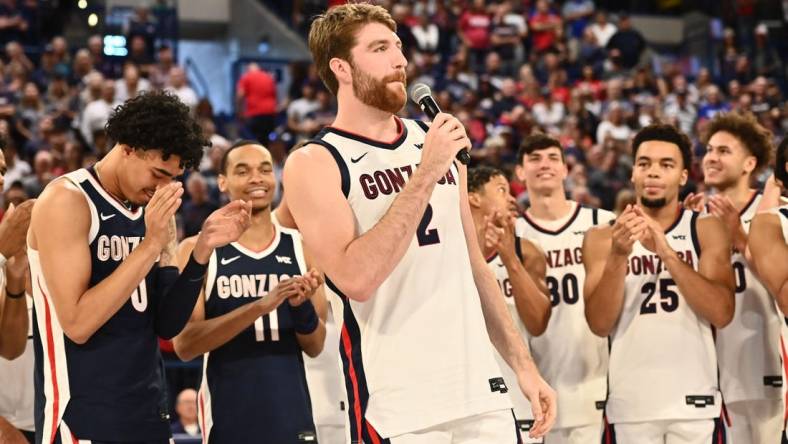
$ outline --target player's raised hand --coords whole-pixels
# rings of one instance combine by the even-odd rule
[[[273,308],[277,307],[284,301],[290,298],[298,296],[302,291],[302,285],[299,281],[300,277],[291,278],[282,280],[264,297],[258,300],[256,303],[266,305],[269,309],[271,308],[270,304],[273,304]]]
[[[175,213],[179,207],[182,201],[183,188],[181,182],[173,182],[157,188],[152,198],[145,207],[145,221],[146,229],[145,240],[151,242],[155,242],[159,250],[163,249],[170,240],[169,225]]]
[[[498,253],[504,256],[509,255],[513,256],[516,255],[515,244],[515,218],[511,213],[507,212],[506,213],[496,212],[494,219],[494,225],[499,230],[499,241],[496,249]]]
[[[705,193],[689,193],[685,198],[682,205],[686,208],[698,212],[703,212],[707,199]]]
[[[237,240],[249,226],[251,223],[251,202],[245,202],[242,200],[236,200],[213,212],[205,221],[196,242],[193,252],[194,258],[200,263],[207,263],[211,252],[216,248]]]
[[[635,205],[634,211],[641,220],[645,229],[638,234],[636,239],[647,249],[663,258],[674,251],[669,245],[662,226],[655,220],[646,214],[641,207]]]
[[[420,167],[428,171],[436,182],[445,175],[457,153],[462,149],[471,147],[470,140],[467,135],[463,124],[454,116],[444,113],[439,113],[435,118],[425,136]]]
[[[312,297],[320,286],[323,285],[324,279],[322,274],[313,268],[308,271],[305,275],[296,277],[296,282],[300,287],[300,292],[295,296],[289,298],[288,301],[290,305],[295,307],[300,305]]]
[[[30,224],[31,214],[35,199],[31,199],[24,202],[17,207],[11,205],[0,223],[0,254],[2,254],[8,259],[19,254],[25,247],[27,231]]]
[[[709,212],[720,219],[729,230],[734,249],[743,253],[746,250],[747,236],[742,226],[739,212],[733,204],[732,200],[727,196],[718,194],[711,197],[708,202]]]
[[[627,256],[631,253],[634,243],[642,234],[645,229],[645,224],[641,217],[635,212],[633,205],[627,205],[622,213],[616,219],[612,227],[612,246],[611,253],[623,256]]]
[[[534,423],[529,433],[530,438],[540,438],[547,434],[553,426],[555,422],[557,414],[557,397],[556,393],[543,379],[534,364],[531,369],[519,372],[517,376],[519,385],[524,395],[530,402],[534,419]]]

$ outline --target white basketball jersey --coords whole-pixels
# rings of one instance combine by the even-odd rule
[[[509,396],[502,393],[504,385],[485,326],[478,292],[474,282],[460,214],[460,178],[457,166],[453,164],[436,186],[410,245],[391,273],[364,303],[346,298],[327,275],[327,284],[342,300],[341,353],[349,404],[350,434],[356,441],[375,431],[385,438],[422,429],[452,420],[511,407]],[[426,128],[419,122],[396,118],[400,129],[398,137],[390,143],[379,142],[331,127],[324,129],[313,142],[323,145],[334,157],[341,171],[343,191],[354,214],[356,235],[362,235],[376,225],[386,213],[420,163]]]
[[[611,423],[641,422],[662,420],[719,418],[721,402],[717,372],[717,359],[712,330],[708,321],[699,317],[688,304],[675,282],[657,255],[636,242],[628,259],[628,271],[625,279],[624,304],[621,315],[610,336],[611,344],[609,371],[609,388],[606,414]],[[698,271],[700,251],[696,228],[698,213],[681,209],[677,221],[664,232],[667,242],[683,261]]]
[[[515,373],[495,349],[494,354],[502,372],[504,380],[514,406],[515,417],[518,422],[517,426],[525,437],[533,424],[533,416],[530,403],[521,390]],[[518,331],[527,343],[529,335],[518,314],[513,295],[513,291],[508,272],[500,255],[497,254],[487,260],[488,266],[495,276],[506,302],[507,308]],[[516,237],[516,252],[522,262],[522,255],[520,247],[520,239]]]
[[[582,259],[582,245],[585,232],[594,225],[607,223],[615,217],[611,212],[583,207],[573,202],[572,215],[563,226],[555,230],[545,229],[526,214],[517,221],[517,234],[536,243],[545,253],[547,264],[546,280],[552,304],[552,313],[546,330],[541,336],[531,338],[530,345],[535,360],[543,376],[558,394],[558,413],[555,428],[559,429],[601,423],[607,389],[608,341],[591,333],[585,317],[583,291],[585,272]]]
[[[732,258],[736,287],[735,315],[731,323],[717,332],[716,342],[720,374],[720,386],[726,403],[749,400],[768,399],[781,399],[783,382],[780,342],[782,319],[779,315],[773,298],[752,271],[741,253],[735,252]],[[741,222],[745,232],[749,232],[750,224],[761,199],[761,193],[753,193],[753,197],[741,212]]]

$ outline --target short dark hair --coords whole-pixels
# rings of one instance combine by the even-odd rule
[[[788,160],[788,136],[786,136],[781,142],[777,148],[776,155],[775,173],[775,178],[782,182],[783,186],[788,186],[788,169],[785,165]]]
[[[704,144],[708,144],[709,139],[716,133],[722,131],[729,133],[738,139],[742,144],[757,160],[755,172],[766,166],[770,160],[770,155],[773,148],[772,133],[767,129],[760,125],[754,115],[750,113],[741,114],[734,112],[718,113],[710,123],[703,141]]]
[[[641,129],[635,136],[632,142],[632,151],[633,159],[636,159],[639,146],[643,143],[649,141],[661,141],[677,145],[681,153],[683,164],[683,168],[689,170],[691,166],[692,158],[692,145],[689,137],[674,126],[669,124],[654,123]]]
[[[484,165],[469,169],[467,181],[468,192],[480,192],[486,184],[494,177],[499,176],[504,176],[504,173],[500,170],[496,168]]]
[[[172,155],[180,156],[180,166],[187,169],[197,167],[202,157],[204,148],[211,143],[205,138],[201,128],[191,114],[189,108],[174,95],[167,92],[146,92],[125,102],[117,107],[105,126],[107,136],[112,142],[127,145],[137,150],[162,150],[162,159],[167,160]]]
[[[521,164],[525,156],[530,154],[535,151],[547,149],[553,147],[558,148],[561,153],[561,158],[565,163],[564,153],[560,142],[556,139],[541,133],[535,133],[524,138],[520,145],[517,155],[517,165]]]
[[[228,149],[226,149],[222,156],[220,164],[220,173],[226,175],[227,166],[229,153],[234,150],[240,147],[248,145],[257,145],[263,147],[265,146],[256,140],[250,139],[239,139],[232,144]]]

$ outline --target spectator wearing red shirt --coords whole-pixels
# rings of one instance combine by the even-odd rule
[[[562,24],[561,18],[550,10],[549,4],[547,0],[539,0],[536,4],[536,10],[530,19],[529,26],[532,32],[532,46],[533,50],[536,54],[540,54],[552,48],[555,44],[558,38],[558,34],[561,30]]]
[[[276,127],[277,97],[276,83],[274,78],[255,63],[250,63],[246,72],[238,81],[237,88],[238,109],[243,109],[243,117],[246,129],[262,144],[267,144],[269,140],[269,135]]]
[[[458,34],[463,43],[468,49],[472,66],[475,72],[480,72],[483,68],[483,64],[487,53],[491,48],[491,34],[492,18],[486,10],[485,4],[485,0],[474,0],[473,5],[460,16],[458,27]]]

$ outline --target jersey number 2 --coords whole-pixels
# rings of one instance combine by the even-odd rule
[[[433,209],[429,203],[426,208],[423,216],[418,226],[416,234],[419,246],[425,246],[435,244],[440,242],[439,234],[436,228],[428,228],[433,216]]]

